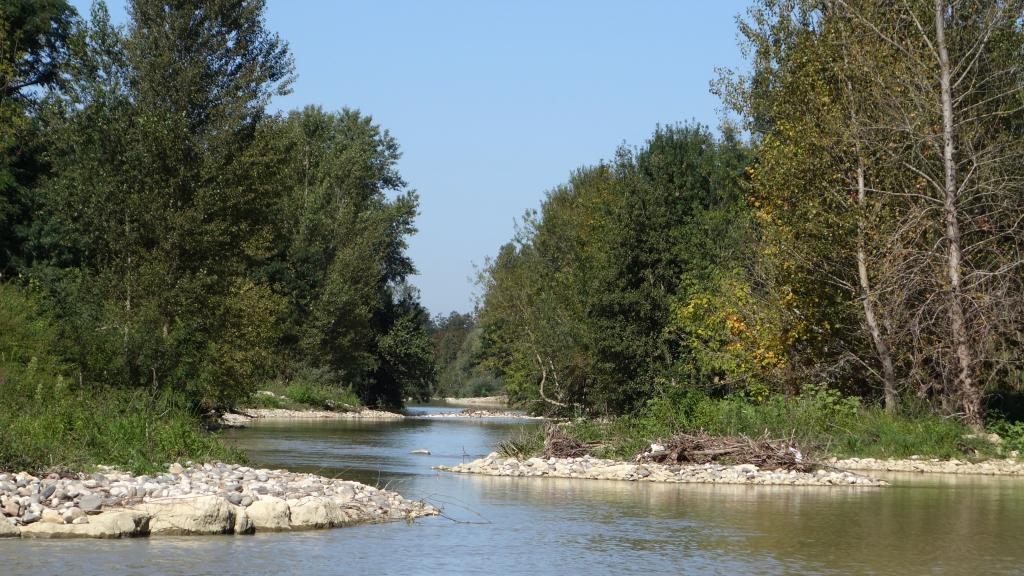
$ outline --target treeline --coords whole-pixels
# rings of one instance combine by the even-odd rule
[[[439,315],[432,319],[430,331],[433,345],[433,355],[437,373],[437,379],[431,395],[436,398],[457,397],[473,397],[492,396],[503,392],[504,385],[500,377],[485,362],[481,328],[474,313],[451,312],[447,317]]]
[[[548,413],[627,414],[653,399],[688,390],[759,400],[825,388],[895,411],[923,407],[980,428],[992,403],[1024,384],[1024,126],[1024,2],[949,0],[907,2],[760,0],[739,24],[750,73],[726,73],[712,86],[742,123],[717,138],[700,126],[661,127],[643,147],[620,150],[613,161],[576,171],[567,183],[550,192],[539,213],[528,215],[519,234],[486,268],[480,320],[484,361],[503,377],[511,397]]]
[[[435,376],[426,312],[406,280],[415,269],[405,251],[419,202],[396,169],[400,149],[394,138],[359,111],[328,112],[314,106],[274,116],[266,111],[270,98],[290,92],[295,66],[285,41],[266,28],[263,0],[129,1],[127,26],[114,26],[103,2],[94,3],[89,19],[82,18],[63,0],[9,0],[0,7],[0,281],[33,303],[33,321],[53,326],[52,351],[64,382],[81,390],[125,389],[151,396],[172,392],[196,412],[230,408],[271,379],[350,388],[368,405],[399,407],[405,398],[428,395]],[[2,364],[25,359],[10,351],[0,351],[0,387],[13,387],[14,368]]]

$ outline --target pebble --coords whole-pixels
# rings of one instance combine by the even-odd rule
[[[829,462],[832,466],[843,469],[869,471],[904,472],[983,475],[1004,476],[1024,476],[1024,463],[1014,458],[1010,458],[998,460],[989,460],[975,463],[956,460],[924,459],[919,456],[913,456],[909,459],[882,459],[866,458],[834,459]]]
[[[508,419],[531,420],[544,420],[548,418],[540,416],[531,416],[522,412],[503,410],[498,410],[476,409],[468,408],[463,410],[455,412],[442,412],[417,416],[417,418],[487,418]]]
[[[248,507],[265,498],[294,502],[306,502],[312,499],[343,508],[345,516],[332,525],[391,520],[437,514],[439,510],[426,503],[402,498],[398,494],[357,483],[283,470],[254,469],[237,465],[218,463],[189,464],[171,463],[166,474],[134,476],[102,466],[101,473],[73,475],[62,478],[54,475],[41,479],[22,472],[16,475],[0,473],[0,519],[21,527],[36,523],[81,525],[90,523],[88,516],[104,516],[106,511],[137,510],[143,504],[175,501],[180,498],[218,496],[235,506]]]
[[[818,470],[812,473],[780,470],[762,470],[751,464],[728,465],[722,464],[679,465],[641,464],[593,458],[588,456],[577,458],[547,459],[533,458],[526,460],[502,457],[495,452],[484,458],[452,467],[439,466],[435,469],[453,472],[499,476],[538,476],[611,480],[678,483],[751,484],[757,485],[852,486],[876,487],[888,485],[885,481],[844,471]]]

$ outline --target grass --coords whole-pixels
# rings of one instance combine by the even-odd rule
[[[598,443],[593,456],[630,460],[654,441],[682,432],[705,431],[713,435],[760,435],[765,432],[779,438],[793,436],[803,451],[813,456],[905,458],[915,455],[939,458],[978,458],[1000,456],[999,449],[980,439],[968,438],[969,430],[959,423],[910,406],[898,415],[891,415],[878,408],[861,406],[857,399],[844,397],[833,391],[813,389],[803,395],[791,398],[773,396],[759,402],[739,396],[715,399],[696,391],[653,400],[638,414],[603,420],[577,419],[566,425],[566,432],[580,441]],[[524,434],[502,447],[506,455],[537,454],[543,449],[542,431],[537,430]],[[1008,441],[1005,446],[1016,446],[1015,441]]]
[[[39,472],[58,470],[89,470],[100,464],[113,465],[132,472],[154,472],[175,461],[243,460],[242,455],[205,430],[190,403],[180,395],[167,391],[151,394],[148,389],[123,390],[77,382],[65,375],[72,372],[53,351],[58,348],[54,329],[28,296],[15,287],[0,284],[0,453],[0,470]]]
[[[331,410],[346,411],[359,410],[360,402],[356,394],[349,388],[309,382],[296,379],[289,383],[275,382],[267,386],[265,390],[255,394],[245,403],[244,407],[257,408],[299,410]]]
[[[21,400],[15,410],[7,409],[0,411],[0,470],[39,472],[61,470],[90,470],[98,464],[110,465],[137,473],[162,471],[168,463],[178,461],[244,461],[241,453],[222,443],[216,435],[206,431],[181,400],[169,395],[152,398],[120,390],[62,391],[46,388],[43,396],[32,396]]]

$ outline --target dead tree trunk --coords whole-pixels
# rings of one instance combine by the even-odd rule
[[[881,332],[875,309],[874,300],[868,273],[865,236],[863,216],[858,216],[857,266],[859,283],[865,320],[874,345],[875,350],[882,368],[884,403],[886,411],[892,413],[896,411],[898,406],[894,365],[889,347]],[[859,159],[857,170],[857,199],[859,208],[863,210],[866,203],[865,171],[863,159]]]
[[[949,315],[951,336],[955,361],[955,382],[965,422],[973,428],[979,429],[983,426],[982,393],[973,375],[972,357],[965,314],[961,276],[962,258],[958,203],[957,167],[955,161],[954,121],[951,70],[945,34],[945,20],[946,4],[944,0],[935,0],[936,49],[939,59],[943,133],[943,162],[944,176],[943,203],[945,219],[946,269],[949,285]]]

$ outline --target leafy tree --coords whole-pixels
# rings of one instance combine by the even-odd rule
[[[67,42],[76,21],[76,12],[63,0],[11,0],[0,5],[0,280],[18,275],[24,264],[24,244],[31,213],[35,205],[32,190],[46,170],[40,144],[42,140],[34,112],[40,91],[58,86],[62,77],[61,70],[67,58]]]
[[[268,250],[271,198],[251,176],[260,158],[252,153],[256,130],[269,97],[286,92],[293,66],[285,44],[263,27],[263,2],[166,3],[153,0],[136,0],[129,5],[130,24],[124,32],[111,26],[103,4],[95,4],[91,26],[76,39],[73,70],[65,97],[54,105],[52,146],[55,175],[45,192],[50,216],[40,233],[50,264],[63,270],[61,283],[53,285],[71,305],[66,309],[73,356],[88,377],[132,386],[169,387],[185,390],[203,407],[229,404],[253,388],[268,360],[278,300],[263,286],[253,284],[246,273]],[[222,356],[231,347],[238,361],[224,363]]]
[[[549,193],[539,216],[528,214],[516,243],[505,246],[481,279],[485,290],[480,317],[485,362],[504,376],[510,398],[547,411],[614,413],[632,410],[653,395],[671,387],[716,386],[717,371],[699,354],[672,310],[695,296],[695,285],[713,291],[720,290],[712,280],[739,273],[750,226],[740,183],[746,160],[743,148],[731,135],[718,142],[703,127],[660,127],[647,145],[638,150],[621,149],[615,163],[577,171],[567,184]]]
[[[424,385],[432,385],[433,377],[421,370],[418,348],[401,357],[397,346],[403,342],[417,348],[427,326],[418,318],[418,298],[405,288],[405,280],[415,269],[405,252],[407,236],[414,232],[413,222],[418,202],[415,192],[408,190],[396,167],[400,154],[396,140],[369,117],[351,109],[332,114],[314,106],[265,123],[260,132],[261,148],[268,161],[265,177],[278,192],[274,214],[272,253],[258,271],[287,302],[279,347],[284,357],[278,369],[286,380],[303,368],[327,368],[324,384],[353,387],[366,403],[396,406]],[[417,317],[386,340],[387,357],[380,344],[402,318]],[[400,386],[414,386],[404,397]],[[413,364],[403,367],[403,358]]]

